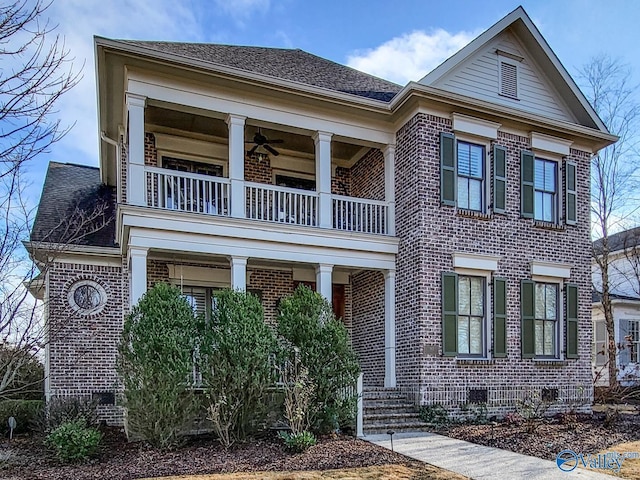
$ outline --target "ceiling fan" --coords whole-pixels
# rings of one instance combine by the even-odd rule
[[[275,156],[279,156],[279,152],[272,147],[271,148],[271,144],[280,144],[285,141],[281,139],[276,139],[270,140],[265,136],[261,133],[261,129],[259,128],[251,141],[247,141],[244,143],[253,143],[254,145],[248,153],[250,155],[254,154],[258,147],[262,147],[269,152]]]

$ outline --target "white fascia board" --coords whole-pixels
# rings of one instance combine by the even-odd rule
[[[359,125],[354,124],[354,118],[342,117],[338,115],[330,115],[325,112],[311,111],[303,106],[296,107],[282,102],[270,101],[267,97],[259,104],[239,95],[209,88],[198,84],[182,82],[160,77],[137,74],[134,79],[132,74],[127,82],[127,92],[145,96],[151,99],[216,112],[229,112],[249,118],[282,125],[289,125],[312,132],[326,131],[338,136],[366,141],[378,145],[384,145],[395,143],[395,132],[390,123],[388,128],[375,127],[363,124]]]
[[[294,243],[276,243],[259,240],[244,238],[216,237],[189,232],[179,231],[162,231],[134,227],[130,229],[129,246],[161,251],[193,253],[221,256],[242,256],[251,258],[304,263],[311,264],[325,264],[355,268],[374,269],[395,269],[395,254],[349,250],[324,246],[301,245]]]
[[[453,253],[453,263],[454,269],[464,269],[488,271],[496,271],[498,268],[499,257],[485,255],[464,253]]]
[[[570,153],[570,149],[573,143],[572,141],[551,136],[536,132],[530,132],[531,148],[535,151],[537,150],[557,154],[563,156],[568,156]]]
[[[292,270],[292,276],[294,281],[312,282],[316,282],[317,278],[316,277],[315,269],[309,268],[302,268],[294,267]],[[337,284],[350,284],[349,274],[348,272],[340,271],[335,271],[335,268],[332,272],[332,283]]]
[[[453,129],[455,133],[464,133],[484,138],[497,139],[498,130],[501,126],[501,124],[482,119],[459,114],[454,112],[451,116],[453,123]]]
[[[532,278],[533,276],[540,277],[546,277],[560,279],[569,279],[571,276],[571,265],[567,264],[555,263],[548,262],[532,261],[530,264]]]
[[[312,227],[298,226],[201,214],[169,211],[141,207],[121,206],[124,227],[141,227],[145,229],[188,232],[216,237],[223,237],[287,244],[315,246],[354,251],[372,252],[395,255],[398,251],[399,238],[389,236],[342,232],[337,230]]]

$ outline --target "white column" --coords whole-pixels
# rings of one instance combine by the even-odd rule
[[[247,282],[246,279],[246,275],[247,257],[241,257],[233,256],[230,263],[231,265],[231,285],[232,289],[237,290],[246,291]]]
[[[316,291],[319,293],[331,304],[332,300],[332,275],[333,265],[325,264],[320,264],[316,266]]]
[[[385,368],[384,387],[394,388],[396,384],[395,347],[396,343],[395,324],[395,270],[387,270],[384,272],[385,286],[384,300],[385,310]]]
[[[331,183],[331,141],[332,133],[320,132],[315,133],[313,137],[315,144],[316,189],[318,194],[319,200],[318,211],[319,219],[318,226],[325,228],[332,228],[333,223],[332,214]]]
[[[245,218],[246,214],[246,200],[244,184],[244,161],[245,157],[244,134],[244,129],[246,117],[232,114],[229,114],[226,119],[229,131],[229,138],[228,142],[229,150],[229,172],[231,196],[231,204],[230,213],[232,217],[241,218]]]
[[[390,235],[395,235],[395,155],[395,145],[390,144],[383,148],[382,152],[384,156],[385,170],[385,201],[388,205],[387,228],[387,233]]]
[[[357,408],[356,431],[356,436],[360,438],[364,436],[363,427],[363,375],[361,372],[357,380],[356,392],[357,394]]]
[[[133,306],[137,304],[140,299],[147,291],[147,257],[148,249],[139,247],[129,247],[129,253],[130,287],[130,305]]]
[[[126,99],[128,118],[128,161],[127,184],[127,203],[134,205],[146,205],[145,198],[146,187],[145,183],[144,160],[144,143],[145,139],[144,122],[144,112],[146,104],[146,97],[133,94],[127,92]]]

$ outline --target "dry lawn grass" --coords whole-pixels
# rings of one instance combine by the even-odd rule
[[[613,452],[621,453],[622,454],[630,452],[638,453],[639,458],[624,459],[621,470],[620,472],[614,472],[607,470],[605,473],[618,476],[623,478],[636,480],[640,478],[640,441],[635,441],[633,442],[622,443],[611,447],[600,453]]]
[[[390,465],[319,471],[269,472],[244,472],[223,474],[159,477],[154,480],[171,480],[464,480],[466,477],[426,464],[416,466]],[[153,480],[155,479],[142,479],[146,480]]]

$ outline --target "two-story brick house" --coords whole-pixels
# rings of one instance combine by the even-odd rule
[[[278,300],[302,282],[311,285],[329,300],[348,327],[362,367],[366,401],[391,392],[423,404],[438,402],[456,412],[469,401],[485,403],[491,413],[505,412],[529,389],[564,403],[592,399],[589,241],[589,159],[593,152],[615,141],[522,8],[518,8],[422,79],[402,87],[298,50],[232,46],[95,39],[101,144],[99,169],[51,163],[32,240],[35,245],[54,222],[46,209],[55,200],[59,214],[77,191],[103,183],[114,188],[114,227],[94,242],[62,251],[45,274],[48,321],[65,320],[47,346],[47,397],[99,394],[102,414],[111,422],[121,422],[121,410],[112,404],[120,388],[115,370],[116,346],[124,315],[155,281],[176,283],[200,311],[207,313],[213,289],[226,286],[254,291],[260,296],[268,322],[276,322]]]

